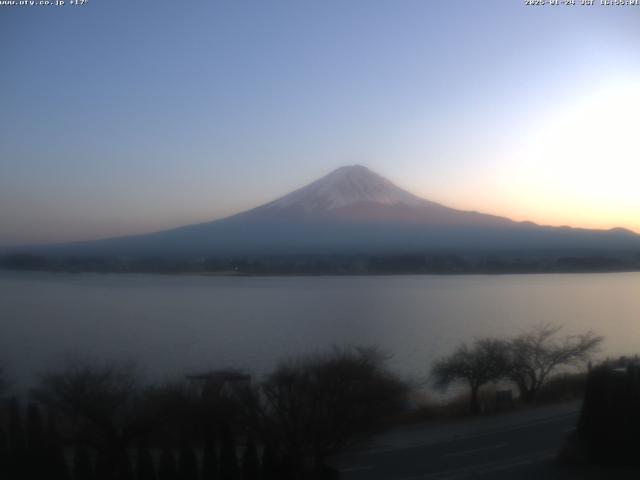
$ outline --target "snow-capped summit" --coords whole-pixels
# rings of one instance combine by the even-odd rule
[[[398,187],[391,182],[363,166],[354,165],[339,168],[306,186],[280,198],[264,206],[266,208],[276,209],[280,208],[284,209],[295,208],[308,213],[313,212],[325,212],[358,204],[364,204],[368,203],[388,206],[399,205],[414,207],[424,206],[430,203]]]
[[[235,221],[286,222],[336,222],[354,224],[359,222],[367,224],[375,223],[416,225],[415,224],[432,225],[489,224],[493,225],[511,222],[507,219],[469,212],[459,211],[419,197],[397,186],[387,179],[361,165],[343,166],[319,179],[303,187],[264,205],[228,218]]]

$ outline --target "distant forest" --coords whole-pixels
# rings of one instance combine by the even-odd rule
[[[230,275],[371,275],[394,274],[498,274],[521,273],[574,273],[640,271],[640,253],[615,254],[582,252],[558,252],[535,254],[519,253],[445,254],[349,255],[304,255],[213,257],[196,259],[155,257],[116,257],[84,256],[52,257],[23,253],[16,253],[0,257],[0,268],[14,270],[73,272],[92,272],[153,273],[176,274],[184,273]]]

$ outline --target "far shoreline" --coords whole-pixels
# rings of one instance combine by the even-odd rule
[[[490,271],[455,272],[376,272],[364,273],[360,272],[346,273],[332,272],[322,273],[306,272],[287,273],[265,272],[258,273],[254,272],[227,271],[221,272],[193,271],[172,272],[136,270],[120,271],[45,269],[41,270],[33,269],[18,269],[0,268],[0,273],[27,274],[47,273],[57,275],[69,275],[78,276],[86,274],[97,275],[149,275],[171,277],[199,277],[230,278],[320,278],[324,277],[331,278],[382,277],[409,277],[413,276],[428,277],[473,277],[486,276],[490,277],[509,276],[552,275],[595,275],[640,273],[640,269],[602,270],[583,270],[515,271],[498,272]]]

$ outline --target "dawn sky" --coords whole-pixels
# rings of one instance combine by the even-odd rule
[[[522,0],[473,1],[386,0],[196,1],[91,0],[82,7],[0,6],[0,234],[0,245],[86,239],[150,231],[218,218],[266,202],[345,164],[362,163],[417,195],[452,206],[549,224],[607,228],[620,225],[640,232],[640,147],[637,130],[640,107],[640,7],[568,6],[525,7]]]

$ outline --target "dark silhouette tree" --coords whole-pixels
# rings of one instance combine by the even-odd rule
[[[235,441],[233,433],[229,425],[225,424],[221,432],[221,441],[219,462],[220,468],[220,476],[221,480],[237,480],[239,477],[239,469],[236,451]]]
[[[9,478],[8,466],[9,456],[9,448],[7,438],[4,427],[0,421],[0,478]]]
[[[278,457],[277,468],[277,478],[280,480],[297,480],[303,478],[307,475],[307,472],[301,469],[301,459],[292,457],[290,454],[285,453],[285,454]]]
[[[530,331],[516,337],[509,342],[509,356],[508,377],[515,383],[519,390],[521,399],[528,403],[533,401],[552,373],[561,367],[574,366],[585,364],[598,349],[603,341],[603,337],[595,335],[592,331],[581,335],[558,338],[561,327],[555,327],[548,324],[544,324],[536,327]]]
[[[207,427],[204,434],[204,444],[202,462],[202,480],[217,480],[219,477],[219,469],[218,458],[217,443],[215,439],[215,436],[211,427]]]
[[[115,467],[114,463],[113,458],[101,449],[97,451],[96,455],[95,476],[97,480],[114,480],[115,474]]]
[[[255,442],[252,436],[250,435],[247,440],[243,454],[242,461],[242,476],[243,480],[259,480],[260,468],[259,460]]]
[[[268,442],[263,449],[261,465],[261,476],[262,480],[279,480],[278,473],[278,459],[276,454],[272,446]]]
[[[24,430],[22,412],[17,398],[12,398],[9,403],[9,433],[10,445],[12,450],[12,454],[23,454],[26,449],[26,442]]]
[[[479,392],[481,387],[486,384],[500,379],[506,376],[508,372],[508,350],[506,342],[494,339],[486,338],[477,340],[470,346],[464,344],[460,345],[454,353],[435,362],[431,372],[436,386],[444,390],[455,382],[466,382],[470,389],[470,412],[476,414],[480,412]]]
[[[134,480],[134,475],[130,457],[128,451],[124,450],[125,451],[121,451],[118,461],[116,469],[116,480]]]
[[[640,432],[640,411],[637,407],[640,403],[640,366],[633,361],[625,366],[612,366],[606,363],[592,368],[588,374],[584,398],[576,432],[569,441],[574,458],[594,464],[625,465],[634,467],[629,472],[637,472],[640,465],[640,458],[637,452],[637,439]]]
[[[92,461],[90,454],[87,448],[83,446],[79,446],[75,448],[73,466],[73,476],[74,480],[94,480],[94,473]]]
[[[46,431],[46,443],[47,459],[46,463],[49,469],[48,480],[67,480],[71,477],[64,453],[64,448],[62,439],[60,435],[55,417],[50,412],[47,418]]]
[[[148,448],[142,444],[139,444],[136,453],[136,480],[157,480],[154,462],[150,452]]]
[[[8,427],[9,431],[8,438],[8,463],[7,467],[10,478],[18,478],[28,473],[28,465],[27,450],[22,413],[19,402],[16,398],[12,398],[9,402],[8,421]]]
[[[178,468],[180,480],[198,480],[198,473],[197,458],[194,449],[188,444],[186,440],[183,440],[180,450],[179,455]]]
[[[46,439],[43,420],[38,405],[34,403],[28,405],[27,414],[26,429],[27,461],[28,465],[27,468],[32,478],[44,478],[48,475],[47,460],[47,450]]]
[[[27,434],[26,438],[29,451],[40,454],[45,446],[45,436],[43,420],[38,405],[34,403],[28,405],[27,414],[27,426],[26,430]]]
[[[173,453],[170,448],[164,448],[161,454],[158,469],[158,480],[179,480],[175,457]]]

